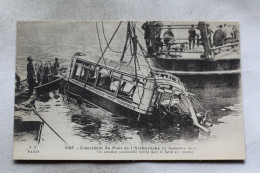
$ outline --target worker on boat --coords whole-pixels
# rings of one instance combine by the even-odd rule
[[[27,67],[27,80],[29,87],[29,96],[33,94],[33,92],[35,81],[35,72],[34,67],[32,62],[33,60],[30,55],[27,59],[28,62]]]
[[[209,24],[205,25],[207,26],[207,37],[211,48],[213,46],[211,36],[212,38],[212,33],[214,33],[210,27],[210,25]]]
[[[157,35],[155,37],[155,42],[156,46],[155,44],[156,49],[156,53],[157,53],[163,50],[163,43],[160,36],[161,35],[161,31],[158,31]]]
[[[226,37],[226,33],[223,31],[222,26],[221,24],[219,27],[220,28],[216,30],[213,37],[213,46],[217,46],[215,47],[219,46],[222,46],[224,44],[224,40]]]
[[[164,42],[166,47],[166,50],[170,50],[171,44],[173,44],[175,41],[174,35],[172,31],[171,26],[168,26],[168,29],[164,32],[163,37]]]
[[[224,24],[223,32],[224,31],[226,35],[226,36],[224,40],[224,44],[229,43],[233,43],[234,41],[232,37],[232,29],[230,25],[228,25]]]
[[[150,46],[150,40],[151,42],[150,35],[150,30],[149,23],[147,20],[141,27],[144,31],[144,37],[146,44],[147,47]]]
[[[53,71],[54,75],[58,75],[59,64],[58,59],[59,58],[55,58],[55,61],[53,67]]]
[[[235,41],[239,41],[239,31],[235,25],[232,27],[232,37]]]
[[[54,69],[53,71],[53,66],[52,66],[50,61],[48,61],[47,65],[48,63],[48,68],[49,72],[48,70],[48,76],[47,74],[48,78],[48,82],[54,81],[53,80],[53,73]]]
[[[44,68],[43,66],[43,70],[41,74],[41,80],[42,80],[41,84],[45,84],[49,82],[50,82],[49,75],[51,74],[51,70],[48,63],[45,63]]]
[[[195,40],[196,36],[198,36],[198,34],[197,34],[193,24],[192,23],[191,27],[188,32],[189,34],[188,41],[189,39],[189,49],[191,49],[191,44],[193,41],[193,46],[192,46],[194,50]]]
[[[149,30],[151,46],[148,49],[148,53],[154,55],[156,55],[158,53],[159,49],[159,47],[161,47],[160,37],[161,31],[161,23],[157,21],[153,21],[149,22]]]
[[[36,78],[36,84],[37,82],[39,86],[40,85],[42,84],[43,76],[43,69],[42,62],[40,61],[35,64]]]

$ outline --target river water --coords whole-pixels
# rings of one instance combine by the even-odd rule
[[[45,120],[70,144],[81,142],[106,143],[128,143],[133,144],[147,142],[151,143],[166,142],[186,142],[182,139],[177,139],[173,136],[166,134],[162,131],[126,118],[119,115],[114,115],[87,104],[80,105],[55,91],[45,94],[41,99],[36,101],[36,108]],[[97,35],[95,22],[48,22],[44,23],[38,22],[36,23],[30,22],[18,24],[17,45],[17,54],[16,63],[17,73],[21,76],[22,80],[26,78],[26,58],[31,55],[34,59],[34,63],[41,60],[44,63],[48,61],[54,62],[54,58],[58,57],[60,62],[60,66],[68,71],[71,61],[71,56],[76,52],[80,52],[87,53],[86,58],[94,58],[101,55]],[[189,92],[193,93],[205,108],[210,111],[214,123],[211,129],[211,136],[200,135],[198,140],[213,140],[216,138],[228,138],[232,137],[234,130],[238,130],[237,122],[241,122],[242,115],[240,87],[209,87],[200,88],[190,88]],[[112,49],[119,51],[123,49],[126,31],[126,23],[123,23],[111,44]],[[104,23],[107,40],[111,37],[119,22],[109,23]],[[58,139],[46,126],[46,132],[42,134],[44,140],[41,142],[46,143],[51,140]],[[121,54],[114,53],[109,49],[104,57],[115,60],[119,60]],[[140,57],[139,62],[142,66],[147,66],[144,59]],[[137,31],[140,42],[144,45],[143,40],[143,36]],[[186,32],[174,32],[182,37],[186,37]],[[104,50],[105,41],[101,33],[101,42]],[[129,60],[131,54],[127,53],[125,60]],[[98,23],[99,31],[101,32],[101,23]],[[138,23],[137,26],[139,29],[142,23]]]

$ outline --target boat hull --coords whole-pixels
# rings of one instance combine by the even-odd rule
[[[42,85],[36,86],[35,89],[37,94],[44,92],[50,92],[50,91],[58,89],[60,86],[60,82],[62,81],[62,77],[58,76],[56,77],[54,77],[53,81],[50,82]]]
[[[200,58],[193,59],[175,58],[158,58],[157,56],[156,61],[160,66],[166,70],[178,71],[182,71],[197,72],[219,71],[227,71],[240,69],[240,59],[238,58],[213,60],[211,60]]]
[[[176,76],[179,77],[182,82],[186,85],[188,89],[195,88],[215,87],[234,87],[239,86],[241,80],[241,76],[240,72],[236,71],[229,73],[223,73],[219,72],[213,73],[207,72],[209,73],[203,73],[189,72],[191,73],[183,72],[179,72],[173,71],[169,73],[171,73]]]
[[[186,84],[187,88],[192,88],[210,86],[214,87],[223,86],[237,86],[240,82],[241,75],[240,68],[240,59],[233,58],[229,59],[210,60],[199,58],[195,59],[173,58],[159,58],[155,58],[157,64],[165,70],[170,73],[180,78],[181,81]]]

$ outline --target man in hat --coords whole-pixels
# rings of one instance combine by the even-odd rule
[[[194,50],[195,40],[196,36],[198,36],[196,33],[196,31],[193,24],[192,23],[191,27],[188,32],[189,34],[188,41],[189,39],[189,49],[191,49],[191,44],[193,41],[193,48]]]
[[[172,31],[171,30],[171,26],[168,26],[168,29],[164,32],[163,36],[163,40],[165,44],[167,50],[170,50],[171,44],[173,44],[175,41],[174,35]]]
[[[150,35],[150,28],[149,23],[147,20],[141,27],[144,31],[144,37],[146,44],[146,46],[150,46],[150,38],[151,40]]]
[[[34,67],[32,62],[33,60],[30,55],[27,59],[28,62],[27,67],[27,81],[29,85],[29,95],[32,95],[33,93],[34,86],[35,82],[35,72]]]
[[[220,25],[218,30],[215,31],[213,38],[213,46],[217,46],[215,47],[219,46],[222,46],[224,43],[224,39],[226,38],[226,34],[222,29],[222,25]]]
[[[57,75],[58,73],[59,65],[58,58],[55,58],[55,62],[53,66],[54,68],[54,75]]]

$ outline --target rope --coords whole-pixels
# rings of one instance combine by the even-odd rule
[[[132,39],[130,39],[129,43],[130,41],[129,45],[130,43],[130,50],[131,58],[128,64],[129,65],[131,63],[134,56],[133,56],[132,43]]]
[[[104,29],[103,21],[102,23],[102,29],[103,35],[107,45],[109,45],[107,40],[106,37]],[[119,53],[122,54],[123,52],[116,51],[114,50],[109,46],[108,47],[111,51],[115,53]],[[121,21],[120,25],[122,23]]]
[[[128,22],[127,26],[126,39],[123,51],[122,55],[120,59],[120,62],[122,62],[124,58],[125,53],[128,47],[127,45],[129,37],[130,26]]]
[[[143,56],[146,62],[148,64],[148,66],[153,73],[153,69],[151,67],[148,61],[147,61],[147,59],[145,58],[145,53],[147,53],[141,45],[139,41],[137,41],[138,44],[142,52]],[[150,57],[150,54],[149,57]],[[145,52],[145,53],[144,52]]]
[[[145,34],[140,30],[140,29],[136,27],[139,32],[143,35]]]
[[[161,68],[163,72],[167,73],[158,63],[154,61],[150,55],[148,54],[147,53],[144,48],[143,48],[139,42],[138,40],[139,47],[140,47],[143,54],[145,56],[144,52],[149,56],[151,60]],[[149,63],[146,59],[147,58],[144,58],[146,61],[151,71],[154,72],[154,71],[151,67]],[[172,85],[167,81],[165,82],[170,85]],[[155,81],[157,82],[156,79]]]
[[[101,53],[101,55],[103,51],[102,50],[102,45],[100,39],[99,31],[97,21],[96,24],[96,29],[99,43]],[[106,66],[106,63],[103,57],[103,61]]]
[[[117,32],[122,22],[121,20],[118,26],[112,36],[110,40],[107,44],[107,45],[102,54],[95,66],[94,70],[95,70],[100,61],[103,57],[107,49],[108,47],[109,49],[109,46]],[[103,21],[102,24],[103,26]]]
[[[122,21],[120,21],[120,22],[112,36],[107,44],[107,45],[103,52],[102,53],[102,54],[95,66],[93,70],[95,73],[96,68],[103,57],[105,53],[113,39],[122,23]],[[86,81],[83,88],[82,87],[80,94],[81,92],[80,96],[81,98],[82,92],[83,92],[85,87],[87,83],[87,79]],[[89,73],[86,75],[89,76]]]

